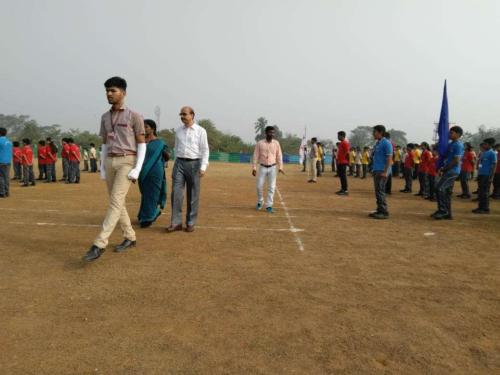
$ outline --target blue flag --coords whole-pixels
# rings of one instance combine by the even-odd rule
[[[442,167],[446,156],[449,142],[449,115],[448,111],[447,88],[447,84],[445,79],[441,110],[438,127],[438,143],[439,161],[438,166]]]

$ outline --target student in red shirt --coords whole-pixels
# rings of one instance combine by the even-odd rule
[[[69,147],[68,157],[69,165],[68,171],[69,175],[67,183],[80,183],[80,161],[81,159],[79,146],[74,143],[74,141],[72,138],[68,138],[67,143]]]
[[[68,143],[68,138],[63,138],[62,141],[62,147],[61,154],[63,170],[63,178],[59,181],[68,181],[69,175],[69,159],[68,161],[69,155],[70,147]]]
[[[46,145],[47,155],[47,178],[46,183],[56,182],[57,181],[56,176],[56,170],[55,168],[57,160],[57,146],[52,141],[48,141],[50,142]]]
[[[18,141],[14,141],[13,144],[13,162],[14,176],[13,180],[19,180],[19,181],[23,180],[22,175],[22,151],[20,147],[20,145]]]
[[[22,142],[23,142],[22,155],[23,177],[23,187],[26,187],[30,185],[34,186],[35,182],[33,170],[33,151],[30,146],[31,142],[28,138],[24,138]]]
[[[469,181],[471,178],[476,162],[476,155],[471,144],[467,141],[464,145],[465,149],[464,154],[462,160],[461,171],[459,176],[460,178],[461,186],[462,190],[462,194],[456,196],[465,199],[471,198],[469,187]]]
[[[430,165],[432,157],[432,153],[431,153],[429,144],[426,142],[422,142],[421,147],[422,151],[421,156],[421,160],[419,172],[420,180],[421,187],[420,187],[422,194],[416,194],[421,196],[424,198],[429,195],[429,189],[428,172]]]
[[[424,198],[434,202],[435,200],[434,196],[435,194],[434,185],[435,187],[435,179],[437,175],[437,165],[439,157],[439,154],[436,146],[433,144],[431,156],[429,160],[427,168],[428,186],[428,196]]]
[[[349,164],[349,157],[350,145],[346,137],[346,133],[343,131],[338,131],[338,141],[339,139],[337,154],[337,173],[339,177],[341,184],[341,190],[335,193],[338,195],[348,195],[347,173],[346,171]]]
[[[47,151],[45,141],[42,140],[38,142],[37,157],[39,174],[37,180],[45,180],[47,176]]]
[[[497,161],[495,173],[493,181],[493,192],[491,196],[494,199],[500,199],[500,144],[495,144],[495,149],[497,153]]]
[[[400,192],[407,193],[411,193],[412,191],[413,170],[414,166],[414,155],[415,157],[414,150],[415,146],[411,143],[407,145],[407,153],[406,157],[404,161],[404,168],[403,173],[405,180],[405,188],[401,190],[400,191]]]

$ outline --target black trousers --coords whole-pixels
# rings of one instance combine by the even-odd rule
[[[387,177],[382,177],[382,172],[378,171],[373,173],[374,183],[375,194],[376,198],[377,212],[387,214],[388,212],[388,208],[386,200],[386,189]]]
[[[392,167],[393,171],[393,175],[396,177],[399,177],[400,175],[400,170],[401,162],[397,161],[395,161]]]
[[[428,175],[428,197],[432,199],[434,199],[435,195],[435,176]]]
[[[489,210],[489,197],[490,185],[489,176],[487,175],[479,175],[478,178],[478,208],[482,210]]]
[[[391,194],[392,192],[392,174],[390,174],[386,177],[385,188],[385,193],[387,194]]]
[[[496,173],[494,177],[493,184],[493,197],[496,198],[500,198],[500,173]]]
[[[419,190],[419,194],[424,194],[425,192],[425,173],[424,173],[420,171],[418,172]]]
[[[92,173],[96,173],[97,171],[97,160],[95,159],[90,159],[90,170]]]
[[[337,167],[338,171],[338,175],[341,183],[341,190],[346,191],[348,190],[347,175],[347,165],[345,164],[338,164]]]
[[[412,191],[412,178],[413,180],[412,173],[413,172],[412,168],[404,168],[403,175],[404,173],[405,183],[405,190]]]
[[[317,160],[316,165],[317,175],[318,177],[321,176],[322,170],[321,165],[321,161],[319,160]]]
[[[367,174],[368,165],[367,164],[363,164],[362,167],[362,178],[366,178]]]
[[[469,187],[470,173],[465,171],[461,171],[460,176],[460,181],[462,190],[462,194],[465,195],[469,196],[470,194]]]

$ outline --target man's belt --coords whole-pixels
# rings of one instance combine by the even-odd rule
[[[273,167],[277,164],[275,163],[271,165],[268,165],[260,164],[261,167],[268,168],[269,168]]]
[[[178,157],[176,158],[183,161],[193,162],[191,161],[197,161],[201,160],[199,158],[195,159],[186,158]]]
[[[138,154],[134,153],[130,152],[131,153],[108,153],[107,156],[110,157],[122,157],[131,156],[135,156]]]

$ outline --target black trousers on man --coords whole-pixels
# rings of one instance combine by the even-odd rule
[[[492,198],[496,199],[500,199],[500,173],[496,173],[494,176],[493,183],[493,191]]]
[[[465,171],[461,171],[460,176],[460,180],[462,191],[462,195],[465,196],[469,197],[470,195],[469,187],[470,173]]]
[[[489,211],[489,196],[490,186],[491,184],[488,175],[479,175],[478,178],[478,208],[482,210]]]
[[[373,173],[375,193],[376,198],[377,212],[388,216],[388,207],[386,199],[386,189],[387,177],[382,177],[383,172],[377,171]]]
[[[403,175],[404,173],[405,183],[405,188],[404,190],[411,192],[412,190],[412,185],[413,179],[412,172],[413,172],[412,168],[404,168]]]
[[[347,164],[338,164],[337,167],[338,171],[338,175],[341,183],[341,190],[344,191],[348,191],[347,174]]]

